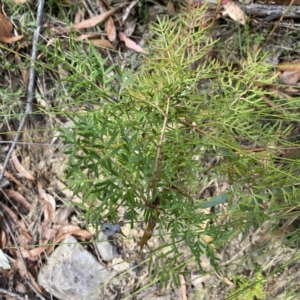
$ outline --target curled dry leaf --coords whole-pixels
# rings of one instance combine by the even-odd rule
[[[42,234],[43,238],[45,238],[46,239],[46,243],[44,240],[45,245],[47,242],[47,241],[52,240],[54,239],[57,234],[57,232],[58,230],[54,228],[50,228],[48,225],[44,225],[44,227],[43,225],[41,229],[40,227],[40,231]]]
[[[19,221],[17,215],[9,208],[1,202],[0,201],[0,206],[2,209],[3,210],[7,213],[11,220],[12,221],[16,224],[14,225],[18,225],[19,223]]]
[[[23,257],[25,258],[34,257],[39,255],[45,251],[46,249],[46,247],[44,246],[40,247],[39,247],[32,249],[29,250],[24,248],[20,247],[20,251],[21,251]]]
[[[44,220],[43,225],[45,226],[49,224],[52,220],[54,215],[53,206],[52,208],[51,204],[46,201],[42,199],[41,200],[43,207]]]
[[[6,171],[5,170],[4,176],[19,186],[22,186],[21,182],[14,177],[13,175]],[[3,169],[2,165],[0,165],[0,171],[4,170]]]
[[[1,38],[4,37],[8,38],[11,37],[12,29],[13,31],[13,26],[9,19],[2,13],[0,13],[0,36]]]
[[[120,32],[119,32],[118,36],[121,41],[124,41],[125,45],[129,48],[137,52],[138,52],[142,53],[147,54],[147,53],[142,47],[137,44],[132,40],[125,35],[124,33]]]
[[[0,41],[2,41],[4,43],[9,44],[15,42],[16,42],[24,37],[22,36],[24,35],[20,35],[18,36],[12,37],[10,38],[0,37]]]
[[[19,222],[19,228],[21,229],[21,233],[22,231],[27,232],[27,229],[25,223],[23,219],[20,219]]]
[[[6,18],[4,14],[0,13],[0,42],[7,43],[12,43],[21,39],[24,36],[19,36],[11,37],[13,26],[9,19]]]
[[[223,4],[224,9],[226,14],[228,14],[229,17],[235,21],[243,25],[245,25],[247,18],[245,14],[241,8],[234,2],[230,0],[230,1],[227,2]]]
[[[18,172],[19,172],[18,175],[29,180],[33,180],[35,179],[33,175],[32,175],[30,171],[26,170],[22,165],[18,159],[16,154],[14,150],[11,156],[11,160],[13,163]]]
[[[7,189],[3,189],[3,191],[6,195],[8,197],[18,202],[28,210],[32,209],[31,208],[31,204],[19,193],[13,190]]]
[[[74,235],[78,237],[82,240],[87,240],[91,238],[90,232],[89,234],[86,230],[80,229],[69,230],[71,231],[61,233],[61,235],[59,235],[55,241],[56,242],[58,242],[64,239],[68,235]]]
[[[116,30],[113,18],[111,16],[106,20],[105,25],[105,30],[107,34],[107,36],[110,42],[114,42],[116,39]]]
[[[32,237],[31,236],[27,231],[21,230],[20,234],[24,236],[28,241],[30,241]]]
[[[78,226],[76,225],[69,224],[67,225],[61,226],[61,227],[58,231],[56,240],[56,242],[58,238],[61,240],[65,238],[60,238],[60,236],[70,234],[70,235],[73,234],[77,235],[83,238],[84,239],[89,239],[91,238],[91,234],[87,231],[82,229]]]
[[[47,247],[47,254],[49,255],[54,249],[55,245],[64,239],[68,235],[74,235],[81,238],[83,240],[87,240],[91,238],[91,234],[86,230],[81,229],[80,226],[68,224],[70,225],[65,225],[60,227],[56,235],[55,239],[53,243]]]
[[[300,77],[300,71],[285,71],[281,74],[280,79],[280,81],[285,84],[294,85],[299,81]]]

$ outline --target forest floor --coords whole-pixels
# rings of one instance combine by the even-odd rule
[[[0,50],[2,59],[0,85],[1,105],[0,162],[2,167],[18,131],[23,132],[13,151],[0,184],[1,189],[0,242],[0,299],[68,299],[52,295],[41,286],[38,275],[42,267],[47,264],[48,258],[67,235],[72,235],[111,272],[119,275],[103,288],[103,299],[291,299],[299,299],[299,244],[294,240],[289,242],[289,236],[300,228],[298,216],[277,221],[275,232],[273,222],[265,222],[261,228],[252,232],[242,241],[241,235],[237,236],[219,251],[221,274],[216,274],[206,257],[201,258],[204,272],[200,272],[196,264],[189,264],[189,273],[181,278],[181,287],[176,289],[171,281],[165,289],[159,289],[159,283],[150,278],[146,263],[140,263],[147,260],[147,252],[125,264],[136,249],[145,228],[144,224],[139,224],[133,229],[128,225],[122,227],[122,232],[114,243],[117,253],[110,261],[99,258],[94,232],[82,222],[79,207],[65,205],[72,201],[81,203],[80,196],[74,197],[65,177],[68,159],[57,128],[66,128],[71,124],[65,112],[85,108],[85,103],[78,102],[59,87],[58,82],[69,74],[62,64],[53,65],[46,49],[63,49],[72,60],[72,42],[82,42],[87,54],[89,45],[93,45],[109,66],[119,63],[122,67],[137,71],[143,61],[149,36],[149,24],[156,22],[157,17],[170,16],[175,19],[180,10],[179,2],[167,0],[135,1],[78,0],[47,1],[44,8],[37,54],[36,78],[34,83],[32,113],[28,118],[23,128],[19,128],[28,99],[30,76],[30,58],[37,15],[36,4],[20,0],[4,0],[0,17]],[[297,13],[299,1],[281,1],[249,3],[243,4],[231,1],[215,2],[211,0],[209,12],[214,24],[210,35],[216,42],[214,52],[215,58],[231,60],[235,66],[251,52],[255,53],[261,49],[267,53],[267,61],[273,66],[270,77],[279,72],[278,85],[271,90],[283,99],[296,101],[299,97],[300,67],[300,46],[299,37],[300,25]],[[202,192],[204,198],[222,193],[228,186],[228,182],[221,182],[216,179],[207,184]],[[150,249],[159,247],[161,241],[154,235],[148,244]],[[201,5],[201,0],[188,5]],[[73,30],[69,26],[70,22],[74,24]],[[115,266],[124,265],[123,269]]]

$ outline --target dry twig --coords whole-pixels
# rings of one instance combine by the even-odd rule
[[[35,63],[37,56],[37,44],[39,37],[44,7],[44,0],[39,0],[37,12],[37,26],[34,32],[33,39],[31,59],[30,66],[29,81],[27,93],[27,101],[26,106],[25,113],[19,125],[18,131],[10,148],[8,152],[5,160],[3,166],[0,176],[0,182],[2,181],[4,174],[12,153],[21,135],[22,130],[28,117],[32,113],[33,98],[35,82]]]
[[[26,298],[19,296],[20,295],[14,293],[1,288],[0,289],[0,293],[7,295],[8,295],[19,300],[26,300]]]

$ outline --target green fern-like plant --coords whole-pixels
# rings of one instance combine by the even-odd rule
[[[86,222],[96,224],[101,220],[119,221],[118,207],[124,208],[132,226],[142,218],[148,225],[139,247],[144,247],[154,232],[162,238],[163,246],[156,249],[157,255],[164,263],[164,270],[160,270],[161,261],[151,257],[151,262],[155,265],[154,274],[159,272],[164,285],[171,276],[178,284],[178,277],[174,276],[184,270],[186,260],[195,259],[201,268],[201,255],[206,254],[217,269],[218,262],[215,249],[240,231],[246,235],[251,227],[257,228],[284,202],[291,206],[298,202],[299,190],[296,186],[298,163],[297,158],[291,163],[280,156],[285,147],[293,145],[289,138],[295,127],[289,122],[297,117],[296,113],[274,98],[275,107],[270,107],[263,98],[269,93],[262,87],[274,82],[275,78],[269,76],[270,67],[262,54],[250,55],[240,63],[240,69],[234,70],[229,62],[224,62],[211,57],[214,44],[208,36],[209,28],[205,15],[206,7],[192,9],[174,20],[167,18],[159,19],[152,26],[153,39],[149,43],[149,55],[145,55],[143,65],[135,75],[115,66],[108,68],[105,61],[100,60],[96,51],[91,45],[88,57],[82,58],[85,63],[78,62],[79,74],[76,65],[72,64],[73,75],[65,79],[73,85],[72,94],[93,104],[95,108],[70,116],[74,123],[73,127],[63,131],[64,142],[69,145],[68,152],[70,158],[68,175],[69,185],[75,193],[81,193],[83,201],[81,207],[85,212]],[[201,191],[212,178],[228,182],[228,190],[207,200],[201,197]],[[219,213],[208,210],[222,203],[225,210]],[[181,244],[189,247],[191,255],[187,257],[181,249]],[[167,246],[169,250],[164,252],[159,250]]]
[[[258,299],[266,299],[267,294],[264,289],[264,285],[265,279],[261,272],[257,272],[254,277],[251,283],[250,281],[249,283],[248,279],[243,276],[234,276],[234,280],[235,284],[240,287],[235,291],[231,292],[227,299],[230,300],[230,299],[239,300],[249,300],[257,298]]]

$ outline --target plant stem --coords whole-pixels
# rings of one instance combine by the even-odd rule
[[[170,97],[168,97],[167,100],[167,104],[166,111],[164,115],[164,121],[158,146],[157,151],[153,173],[152,186],[152,199],[153,201],[156,197],[157,191],[157,185],[159,169],[159,160],[161,152],[164,136],[165,131],[168,118],[169,109],[170,105]]]

